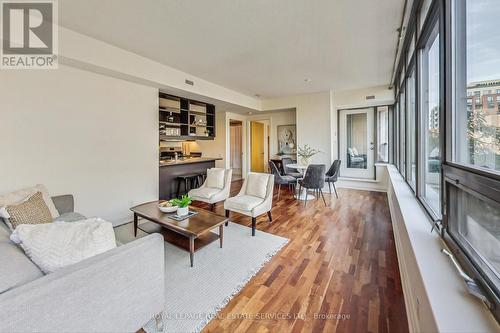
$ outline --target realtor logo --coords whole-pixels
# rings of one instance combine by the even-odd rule
[[[2,33],[1,31],[2,41],[0,69],[52,69],[57,68],[57,38],[55,21],[57,13],[55,1],[28,1],[3,0],[1,3]]]

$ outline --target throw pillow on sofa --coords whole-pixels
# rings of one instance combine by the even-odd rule
[[[52,217],[49,209],[45,203],[43,196],[41,192],[36,192],[25,201],[16,205],[5,206],[5,209],[8,214],[8,218],[10,225],[11,229],[16,229],[19,225],[26,224],[43,224],[52,222]]]
[[[61,268],[78,262],[85,259],[112,249],[116,247],[116,243],[113,228],[111,223],[99,218],[93,218],[74,222],[57,222],[46,224],[33,225],[25,224],[18,226],[11,235],[10,239],[21,246],[29,258],[45,273],[51,273]]]
[[[51,213],[52,219],[56,218],[60,215],[55,206],[45,186],[41,184],[37,184],[36,186],[31,187],[22,189],[12,192],[6,194],[0,195],[0,208],[7,206],[21,203],[34,194],[38,192],[41,192],[44,200]],[[2,216],[4,219],[6,218]]]

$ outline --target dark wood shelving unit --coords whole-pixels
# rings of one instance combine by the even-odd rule
[[[159,122],[160,140],[213,140],[215,137],[215,106],[211,104],[200,102],[166,94],[159,92]]]

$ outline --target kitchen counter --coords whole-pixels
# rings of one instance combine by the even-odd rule
[[[184,182],[179,182],[178,178],[179,176],[205,173],[207,169],[215,167],[215,161],[223,158],[196,157],[191,158],[187,158],[183,160],[171,161],[164,161],[160,162],[159,173],[159,198],[162,200],[168,200],[174,198],[187,192],[184,186]],[[195,186],[194,182],[190,186]]]
[[[181,165],[195,163],[212,162],[218,160],[222,160],[222,158],[199,157],[193,157],[191,158],[181,159],[169,161],[160,161],[160,167],[167,166]]]

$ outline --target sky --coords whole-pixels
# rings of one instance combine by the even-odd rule
[[[472,82],[488,80],[500,79],[500,4],[500,0],[468,0],[467,5],[467,73],[468,83]]]

